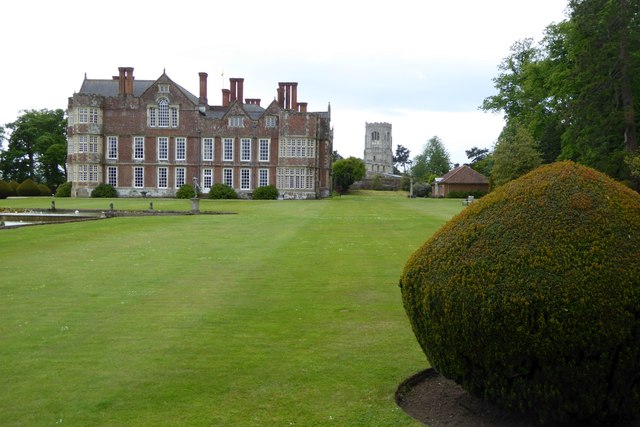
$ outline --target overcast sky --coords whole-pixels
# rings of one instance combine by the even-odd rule
[[[465,150],[475,146],[491,149],[503,126],[502,116],[478,111],[483,99],[495,93],[491,79],[498,74],[497,67],[515,41],[529,37],[540,40],[546,25],[565,19],[566,0],[406,0],[354,2],[331,0],[316,2],[289,0],[204,1],[190,0],[173,1],[111,0],[107,2],[30,0],[4,2],[1,8],[0,41],[3,63],[0,69],[0,125],[15,121],[21,110],[66,108],[68,97],[79,90],[85,75],[91,79],[110,79],[122,65],[132,67],[137,80],[156,80],[164,70],[171,79],[198,96],[199,72],[208,72],[208,100],[211,105],[221,104],[221,88],[229,88],[229,77],[244,77],[244,95],[248,98],[261,98],[263,107],[274,99],[278,82],[298,81],[298,101],[307,102],[309,111],[326,111],[330,103],[334,133],[334,147],[341,155],[363,157],[366,121],[392,123],[393,149],[399,144],[409,148],[413,158],[429,139],[436,135],[442,139],[454,164],[467,162]]]

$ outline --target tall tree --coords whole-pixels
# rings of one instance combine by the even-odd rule
[[[640,23],[638,15],[640,0],[570,0],[569,4],[571,28],[566,37],[573,71],[568,82],[571,90],[568,102],[572,112],[571,125],[563,138],[563,157],[591,165],[617,178],[624,178],[626,171],[623,160],[626,154],[637,151],[637,112],[640,93],[640,55],[630,53],[640,51]]]
[[[471,162],[471,164],[477,163],[478,162],[486,158],[489,153],[489,149],[483,148],[482,149],[475,146],[468,150],[465,150],[467,157]]]
[[[628,179],[630,171],[624,160],[628,154],[638,152],[637,129],[638,113],[640,106],[640,39],[640,0],[569,0],[567,20],[547,27],[543,41],[535,46],[530,39],[514,44],[510,55],[501,63],[499,76],[494,79],[497,94],[486,99],[481,108],[491,112],[503,111],[506,123],[505,130],[523,125],[539,145],[544,163],[560,159],[570,159],[591,166],[619,179]]]
[[[416,163],[419,168],[423,166],[419,164],[424,162],[424,168],[427,175],[441,176],[445,174],[450,170],[451,166],[450,156],[441,139],[437,136],[433,136],[425,145],[421,154],[421,156],[416,156]]]
[[[333,163],[332,167],[334,188],[342,195],[348,191],[350,185],[357,181],[361,180],[366,175],[366,167],[364,161],[360,159],[352,156],[345,159],[340,159]]]
[[[11,131],[6,151],[0,153],[0,166],[4,179],[9,179],[21,182],[28,178],[39,182],[43,181],[53,187],[66,181],[66,173],[65,164],[67,148],[66,139],[66,133],[67,123],[64,117],[64,111],[60,109],[54,110],[26,110],[15,122],[5,125]]]
[[[541,165],[541,157],[539,146],[524,126],[517,126],[504,130],[497,143],[492,156],[494,163],[491,171],[492,185],[497,186],[502,185],[509,181],[519,177]]]
[[[406,166],[410,159],[410,150],[402,145],[398,145],[396,148],[395,154],[393,157],[393,161],[394,165],[400,166],[403,168],[403,172],[406,173]]]

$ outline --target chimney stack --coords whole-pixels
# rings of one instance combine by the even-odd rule
[[[254,98],[248,98],[245,100],[246,104],[247,104],[260,106],[261,100],[262,99]]]
[[[238,78],[237,81],[237,98],[241,104],[244,103],[243,88],[243,86],[244,78]]]
[[[133,95],[133,83],[134,79],[133,72],[133,67],[126,67],[124,68],[125,74],[125,78],[126,82],[125,87],[125,94],[128,95]]]
[[[280,82],[278,89],[278,103],[281,108],[288,110],[298,110],[297,101],[297,82]]]
[[[119,72],[118,80],[119,84],[119,92],[118,90],[119,95],[124,95],[126,94],[125,83],[125,69],[124,67],[120,67],[118,68]]]
[[[308,103],[306,102],[301,102],[299,103],[298,104],[298,111],[302,113],[306,113],[307,111],[307,107]]]
[[[203,105],[207,105],[208,102],[207,97],[207,80],[208,74],[205,72],[200,72],[199,75],[200,80],[199,83],[200,83],[199,88],[199,104]]]
[[[231,93],[230,102],[238,100],[241,103],[243,103],[243,84],[244,78],[230,78],[230,95]]]
[[[228,89],[222,89],[222,105],[223,107],[227,107],[230,105],[231,99],[231,91]]]

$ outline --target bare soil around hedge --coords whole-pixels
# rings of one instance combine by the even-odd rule
[[[532,416],[500,408],[470,394],[453,381],[443,377],[432,369],[427,369],[404,381],[399,387],[396,393],[396,402],[407,414],[431,427],[453,426],[464,427],[535,427],[543,426]],[[616,424],[616,427],[640,427],[640,420]],[[572,423],[562,425],[562,427],[575,426],[600,426],[600,424],[581,424]],[[561,427],[557,424],[544,424],[545,427]]]

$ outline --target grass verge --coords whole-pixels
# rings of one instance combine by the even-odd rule
[[[201,210],[235,212],[239,215],[209,215],[115,218],[97,221],[0,230],[0,378],[0,425],[223,425],[236,426],[293,425],[344,425],[385,426],[418,425],[394,405],[394,392],[401,381],[427,366],[404,313],[397,283],[408,256],[443,223],[462,208],[459,200],[408,199],[399,193],[364,193],[317,201],[201,201]],[[56,199],[57,209],[99,209],[104,199]],[[1,200],[0,207],[47,208],[51,201],[46,198]],[[190,210],[190,200],[152,200],[158,210]],[[113,199],[115,209],[148,209],[149,199]]]

